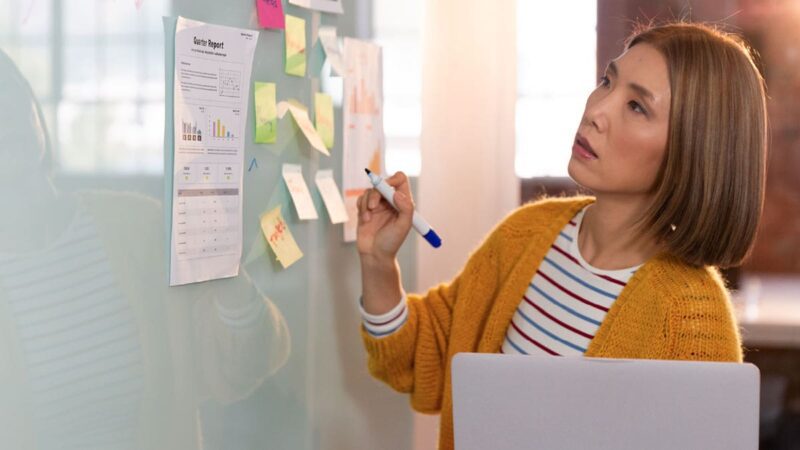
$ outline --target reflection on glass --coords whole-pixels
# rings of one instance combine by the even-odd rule
[[[245,398],[284,363],[289,353],[289,336],[281,312],[254,287],[245,273],[235,278],[179,288],[167,288],[163,209],[157,201],[138,194],[91,191],[76,193],[59,192],[51,182],[51,150],[44,117],[29,85],[7,55],[0,51],[0,312],[0,447],[12,449],[199,449],[198,406],[205,398],[228,402]],[[136,130],[112,129],[112,135],[136,138]],[[91,113],[84,118],[88,126],[97,126]]]

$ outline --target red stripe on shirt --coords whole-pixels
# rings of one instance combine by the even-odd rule
[[[563,250],[555,244],[554,243],[551,247],[566,257],[575,264],[580,266],[580,264],[577,259],[572,256]]]
[[[389,320],[381,323],[376,323],[365,319],[365,321],[371,325],[376,326],[380,326],[388,324],[394,321],[400,317],[403,313],[405,310],[406,306],[404,305],[396,316]]]
[[[549,277],[541,271],[537,270],[537,273],[547,280],[553,285],[562,291],[571,296],[577,300],[583,303],[603,311],[607,313],[609,309],[601,305],[591,302],[576,294],[570,290],[562,286]]]
[[[534,303],[527,296],[523,296],[524,301],[533,307],[543,315],[552,321],[571,331],[584,337],[592,340],[593,336],[587,333],[577,329],[561,321],[548,313],[543,309]]]
[[[555,244],[551,247],[556,250],[577,265],[582,267],[578,260],[571,255],[566,252]],[[610,282],[612,282],[624,287],[627,284],[621,281],[620,281],[608,276],[595,273],[589,271],[594,275],[604,279]]]
[[[546,352],[552,355],[557,356],[561,356],[556,352],[541,344],[534,339],[523,332],[512,320],[511,325],[517,332],[527,340]]]
[[[606,280],[617,284],[624,287],[625,286],[627,284],[619,280],[617,280],[608,276],[599,274],[594,274]]]

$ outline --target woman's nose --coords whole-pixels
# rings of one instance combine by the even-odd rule
[[[611,94],[595,99],[590,98],[587,103],[584,115],[584,125],[592,126],[594,128],[599,132],[605,132],[608,127],[609,116],[608,112],[611,102]]]

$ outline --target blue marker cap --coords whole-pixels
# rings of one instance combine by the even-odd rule
[[[428,233],[426,233],[423,237],[435,248],[437,248],[441,246],[441,240],[439,236],[437,235],[433,229],[430,229]]]

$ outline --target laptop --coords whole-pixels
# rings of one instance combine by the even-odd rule
[[[586,449],[698,449],[753,450],[758,448],[760,373],[753,364],[705,362],[609,359],[593,358],[459,353],[452,360],[453,418],[456,450]]]

